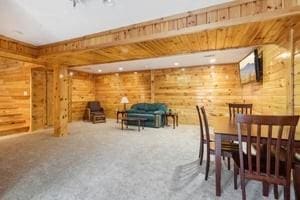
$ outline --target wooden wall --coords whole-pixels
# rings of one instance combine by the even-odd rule
[[[32,120],[31,122],[32,126],[32,131],[45,128],[53,125],[53,97],[52,93],[53,89],[53,71],[40,67],[41,68],[36,68],[32,69],[31,74],[32,72],[32,84],[31,82],[32,88]]]
[[[176,69],[165,69],[152,71],[154,82],[153,97],[155,102],[161,102],[165,103],[172,109],[179,113],[179,117],[180,123],[192,124],[197,123],[195,104],[206,105],[210,114],[224,115],[228,113],[227,103],[234,102],[241,102],[241,90],[239,82],[239,74],[237,65],[232,64],[230,65],[221,65],[213,67],[206,66],[192,67],[187,67],[183,72],[180,68]],[[96,99],[102,103],[106,111],[107,116],[111,118],[116,118],[115,113],[117,109],[122,110],[124,106],[120,104],[121,96],[127,96],[130,102],[128,107],[135,103],[146,102],[151,102],[151,71],[144,71],[136,73],[132,72],[128,73],[101,75],[97,76],[96,81]]]
[[[300,39],[298,42],[297,40],[295,47],[296,47],[295,64],[295,97],[295,114],[300,115]],[[298,125],[298,131],[300,128],[300,121]]]
[[[46,127],[47,123],[47,107],[46,103],[47,97],[47,77],[46,79],[47,74],[45,69],[43,68],[37,68],[32,70],[32,119],[31,123],[32,127],[31,127],[33,131],[36,130],[41,129]]]
[[[0,135],[16,132],[21,132],[30,130],[31,106],[30,98],[31,92],[30,80],[31,78],[31,68],[36,66],[32,64],[12,60],[4,58],[0,58],[0,117]]]
[[[71,112],[69,112],[69,121],[71,121],[82,120],[85,112],[86,106],[88,101],[92,101],[95,100],[95,76],[91,74],[79,72],[72,72],[73,74],[70,78],[69,80],[71,81],[69,93],[71,96],[70,101],[69,108],[71,108]]]
[[[282,55],[288,51],[284,48],[277,45],[267,45],[260,49],[263,53],[263,82],[259,83],[256,82],[247,84],[242,86],[243,90],[243,100],[249,103],[253,103],[253,112],[257,114],[287,114],[287,87],[286,82],[287,70],[289,62],[289,58],[283,58]]]
[[[150,89],[151,91],[151,78],[150,71],[141,71],[136,73],[132,72],[126,73],[118,73],[112,74],[100,75],[96,77],[96,99],[100,101],[105,110],[107,117],[112,118],[116,118],[116,110],[123,110],[123,106],[120,102],[123,96],[127,96],[130,103],[126,106],[129,108],[133,104],[141,102],[150,102],[151,100]]]
[[[214,115],[222,116],[228,114],[228,103],[235,102],[241,102],[241,91],[238,67],[235,63],[230,65],[204,66],[184,68],[186,70],[178,69],[170,69],[156,70],[154,79],[155,83],[155,102],[165,102],[173,110],[179,113],[179,122],[186,124],[197,124],[198,122],[195,106],[198,105],[204,105],[209,116]]]

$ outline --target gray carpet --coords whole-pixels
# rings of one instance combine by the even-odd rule
[[[134,126],[128,130],[121,131],[115,121],[110,121],[105,124],[94,124],[82,122],[70,123],[70,136],[59,138],[50,136],[51,130],[47,130],[34,134],[0,140],[0,199],[8,200],[95,200],[198,200],[215,199],[214,163],[211,163],[211,170],[209,180],[204,182],[204,165],[199,167],[197,158],[198,150],[198,126],[181,126],[174,130],[170,127],[158,129],[147,128],[139,133]],[[241,190],[233,190],[232,172],[225,169],[224,165],[222,180],[223,193],[221,199],[227,200],[241,199]],[[262,199],[261,192],[261,184],[252,181],[247,184],[247,199]],[[282,191],[280,187],[280,194],[282,200]],[[270,200],[274,195],[270,193]]]

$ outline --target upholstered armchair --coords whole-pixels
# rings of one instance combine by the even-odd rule
[[[105,122],[106,120],[106,119],[105,115],[104,110],[101,106],[99,101],[89,101],[87,105],[87,116],[89,121],[93,121],[93,123],[101,122]]]

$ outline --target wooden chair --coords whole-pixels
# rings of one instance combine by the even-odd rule
[[[300,150],[299,148],[295,155],[294,167],[293,174],[295,194],[296,199],[300,199]]]
[[[215,155],[215,143],[211,138],[212,134],[209,129],[207,117],[204,107],[199,108],[199,106],[196,106],[197,111],[198,113],[200,128],[200,144],[199,153],[200,165],[202,165],[203,160],[204,148],[204,144],[206,144],[206,150],[207,158],[206,165],[205,180],[209,179],[208,178],[209,169],[210,165],[210,156],[211,154]],[[222,148],[221,153],[222,151],[222,156],[224,156],[228,158],[228,168],[230,171],[230,159],[232,156],[232,152],[238,152],[238,145],[233,143],[226,142],[222,143]],[[235,188],[237,187],[235,183]]]
[[[252,104],[241,104],[229,103],[229,111],[230,119],[234,119],[237,114],[250,114],[251,116],[252,112]]]
[[[284,186],[284,200],[290,200],[290,194],[291,173],[292,157],[293,154],[295,130],[300,116],[270,116],[248,115],[237,115],[236,117],[239,140],[239,154],[232,155],[236,165],[240,170],[240,174],[242,193],[242,199],[246,200],[245,179],[250,179],[260,181],[265,185],[271,184]],[[285,161],[280,161],[280,149],[285,148]],[[243,139],[246,135],[247,149],[246,153],[243,152],[242,145]],[[256,144],[256,152],[253,156],[251,144]],[[271,146],[275,147],[275,155],[272,155]],[[276,127],[278,131],[273,131]]]

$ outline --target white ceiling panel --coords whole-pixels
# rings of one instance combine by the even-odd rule
[[[232,0],[115,0],[115,5],[110,7],[104,5],[102,0],[80,0],[85,3],[79,3],[74,9],[71,0],[0,0],[0,34],[5,36],[36,45],[42,45],[104,31],[150,20],[155,19],[202,8],[227,2]]]

